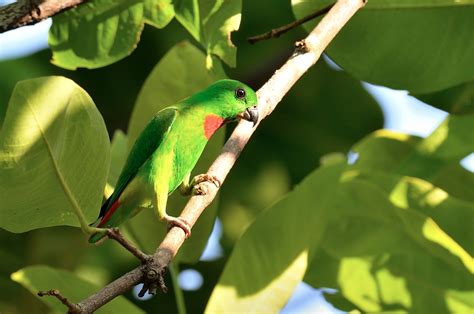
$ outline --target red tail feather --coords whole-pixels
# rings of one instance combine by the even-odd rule
[[[116,210],[120,205],[120,203],[118,199],[112,204],[112,205],[106,213],[102,218],[97,227],[103,227],[105,224],[110,218],[114,213]]]

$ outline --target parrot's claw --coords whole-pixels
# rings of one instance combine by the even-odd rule
[[[168,224],[168,229],[170,229],[175,226],[179,227],[184,231],[186,239],[187,237],[188,239],[191,235],[191,227],[188,222],[184,219],[180,217],[175,217],[167,215],[162,219],[165,220]]]
[[[192,194],[195,195],[205,195],[209,193],[208,188],[204,185],[200,184],[204,182],[209,182],[214,184],[217,188],[220,188],[221,184],[220,180],[216,177],[212,175],[206,174],[201,174],[196,176],[195,176],[192,181]]]

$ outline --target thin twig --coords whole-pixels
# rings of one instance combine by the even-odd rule
[[[280,27],[271,30],[265,33],[258,35],[250,37],[246,40],[251,44],[255,44],[254,43],[272,38],[277,38],[288,31],[301,25],[315,18],[325,14],[333,7],[335,3],[333,3],[321,9],[302,18]]]
[[[59,290],[53,289],[52,290],[44,291],[40,291],[36,294],[41,297],[46,296],[51,296],[55,297],[68,307],[68,313],[81,313],[79,306],[71,302],[60,293]]]
[[[53,16],[64,11],[75,7],[89,0],[19,0],[19,1],[0,7],[0,33],[27,25],[31,25]]]
[[[115,240],[136,257],[144,264],[148,263],[152,258],[152,256],[144,253],[125,238],[123,236],[119,230],[118,228],[110,228],[112,229],[107,229],[106,233],[109,238]]]
[[[300,42],[291,58],[257,91],[260,115],[263,119],[271,113],[284,96],[305,72],[316,63],[324,50],[336,35],[355,13],[365,5],[366,0],[339,0],[316,27],[304,40]],[[125,292],[140,282],[144,282],[144,287],[140,293],[144,294],[147,290],[152,293],[156,292],[157,288],[164,288],[163,273],[182,245],[185,240],[185,233],[180,227],[173,227],[168,232],[153,256],[151,261],[132,270],[109,284],[77,305],[83,312],[88,313],[93,312],[117,296]],[[216,177],[219,181],[223,182],[246,144],[255,130],[251,123],[242,120],[235,129],[220,154],[208,170],[208,174]],[[208,188],[208,194],[201,196],[192,196],[179,216],[186,220],[192,227],[204,210],[216,196],[218,189],[214,184],[203,182]]]

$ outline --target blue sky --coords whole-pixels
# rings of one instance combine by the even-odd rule
[[[406,91],[393,90],[388,88],[363,83],[364,87],[372,94],[382,108],[385,119],[384,127],[390,129],[424,137],[431,133],[447,115],[447,113],[425,104],[413,97],[409,96]],[[47,48],[47,33],[51,23],[49,19],[38,24],[11,31],[0,35],[0,60],[15,58],[31,54],[39,50]],[[298,287],[282,313],[313,312],[340,313],[323,299],[321,290],[315,289],[302,282]],[[217,221],[207,247],[202,256],[202,260],[213,260],[219,258],[222,254],[222,249],[219,244],[219,239],[222,233],[222,225]],[[188,268],[180,274],[180,284],[184,290],[195,290],[201,286],[204,279],[198,272]],[[474,153],[460,163],[467,169],[474,172]],[[0,5],[5,3],[10,1],[0,1]],[[338,66],[331,65],[335,68]]]

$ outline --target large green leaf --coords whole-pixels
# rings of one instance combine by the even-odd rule
[[[24,232],[32,229],[60,225],[79,225],[74,211],[82,211],[88,219],[92,219],[96,214],[100,206],[109,160],[109,140],[103,119],[88,94],[72,81],[62,77],[45,77],[19,82],[12,95],[0,137],[0,211],[0,227],[13,232]]]
[[[126,1],[96,0],[88,2],[54,17],[49,37],[49,44],[53,52],[52,63],[67,69],[75,69],[79,67],[96,68],[108,65],[129,55],[135,48],[138,42],[145,22],[159,28],[163,28],[170,22],[174,15],[173,5],[170,0],[140,0]]]
[[[129,139],[129,148],[133,143],[138,135],[152,117],[161,109],[173,104],[182,99],[206,87],[217,79],[224,78],[223,72],[217,66],[213,68],[218,73],[210,72],[205,68],[205,55],[195,47],[187,42],[182,42],[170,50],[162,59],[152,71],[139,94],[129,125],[128,135]],[[217,206],[217,199],[205,211],[194,228],[192,237],[186,241],[178,256],[179,261],[191,263],[198,260],[210,234],[216,214]],[[161,241],[166,230],[165,224],[159,221],[153,210],[145,210],[131,221],[129,230],[137,241],[148,251],[154,250]],[[223,129],[214,135],[200,159],[195,169],[194,174],[204,173],[222,147],[224,139],[224,133]],[[168,199],[167,212],[173,215],[178,215],[185,205],[187,198],[180,195],[177,191]]]
[[[469,130],[474,122],[474,116],[450,116],[425,140],[387,131],[376,132],[353,148],[360,155],[354,165],[333,161],[311,174],[284,199],[262,213],[238,242],[212,295],[207,308],[208,312],[237,310],[244,311],[277,311],[288,299],[301,276],[314,287],[331,287],[341,291],[337,298],[333,298],[334,304],[349,311],[355,306],[365,312],[397,311],[451,313],[465,313],[474,310],[474,283],[472,279],[474,272],[474,233],[471,229],[474,221],[474,192],[469,188],[459,191],[457,187],[473,179],[474,174],[470,173],[461,176],[455,172],[450,184],[444,185],[444,178],[449,175],[446,171],[474,149],[474,141]],[[451,183],[458,180],[457,186]]]
[[[339,177],[344,167],[344,161],[327,167],[324,167],[310,175],[292,192],[285,198],[261,214],[255,222],[250,226],[236,245],[220,279],[212,294],[206,309],[210,313],[233,312],[259,312],[274,313],[279,311],[288,300],[296,286],[302,279],[312,255],[312,247],[318,246],[324,233],[329,212],[325,209],[331,201],[333,191],[337,189]]]
[[[73,303],[77,303],[91,295],[101,288],[94,284],[80,278],[75,274],[68,271],[56,269],[46,266],[36,265],[21,269],[11,275],[12,280],[20,284],[36,296],[38,291],[46,291],[53,288],[59,290],[63,296]],[[96,311],[96,313],[146,313],[123,296],[118,296]],[[56,312],[65,312],[67,309],[60,301],[53,297],[47,296],[38,298],[50,308]]]
[[[470,114],[474,113],[474,82],[472,81],[467,83],[461,84],[451,88],[436,92],[425,94],[418,94],[412,95],[425,102],[436,107],[454,114]]]
[[[177,20],[192,34],[192,36],[201,43],[209,56],[212,54],[216,55],[229,65],[235,67],[236,63],[236,49],[231,40],[231,32],[238,30],[240,25],[241,17],[241,0],[229,0],[225,1],[219,0],[204,0],[200,1],[196,0],[190,1],[174,0],[175,6]],[[208,58],[208,64],[213,60]]]
[[[345,70],[361,80],[398,89],[406,89],[416,93],[425,93],[450,87],[474,79],[474,65],[471,61],[474,56],[474,43],[471,39],[474,33],[474,1],[421,1],[409,0],[405,1],[387,0],[385,1],[369,1],[366,7],[356,14],[331,44],[327,51],[330,57]],[[333,2],[328,0],[292,0],[294,14],[299,18]],[[314,23],[308,23],[305,27],[308,31],[314,27]]]

